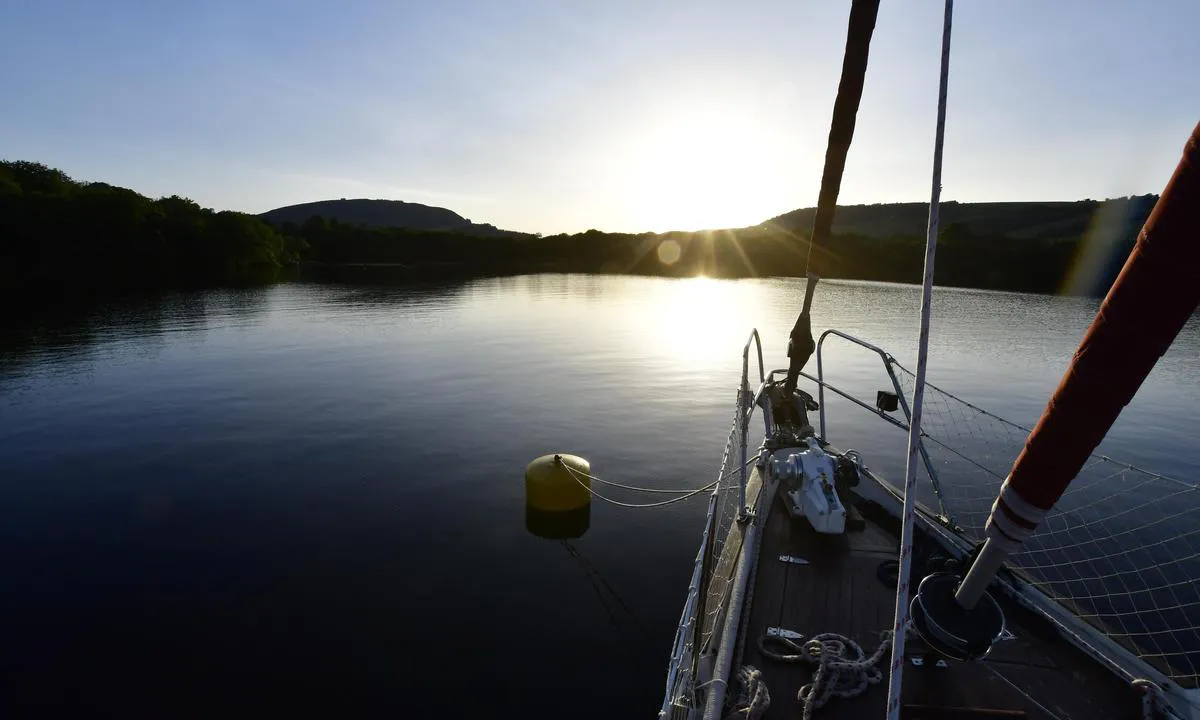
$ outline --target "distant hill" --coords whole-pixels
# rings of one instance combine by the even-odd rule
[[[262,213],[261,217],[277,225],[289,222],[301,225],[312,217],[320,217],[346,224],[370,227],[387,227],[429,231],[444,231],[476,236],[517,236],[523,234],[499,229],[489,224],[474,223],[449,209],[416,203],[392,200],[352,199],[341,199],[312,202],[278,208]]]
[[[97,182],[77,182],[59,170],[34,162],[0,160],[0,294],[14,289],[76,296],[256,282],[310,270],[346,278],[410,278],[486,276],[551,272],[726,277],[802,277],[809,269],[806,241],[815,210],[799,209],[753,227],[692,232],[646,233],[606,233],[598,230],[548,236],[509,232],[473,222],[445,208],[385,200],[334,200],[279,208],[258,216],[206,209],[183,197],[146,198],[131,190]],[[1156,199],[1152,194],[1099,201],[1056,202],[944,203],[939,235],[935,281],[938,285],[1030,292],[1102,296],[1124,263]],[[923,203],[839,207],[822,270],[822,277],[912,283],[921,281],[924,267],[927,209]]]
[[[1082,236],[1095,221],[1099,210],[1103,207],[1105,215],[1128,216],[1139,226],[1157,198],[1152,195],[1100,201],[1086,200],[1071,202],[1004,202],[974,203],[942,202],[940,213],[940,226],[944,229],[957,224],[966,227],[972,234],[984,236],[1000,236],[1017,239],[1056,239]],[[924,236],[928,218],[928,203],[895,203],[887,204],[838,206],[832,231],[834,235],[855,234],[869,237]],[[805,208],[792,211],[768,220],[761,227],[805,233],[810,232],[816,208]]]

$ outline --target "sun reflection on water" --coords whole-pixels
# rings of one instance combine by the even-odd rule
[[[730,280],[720,280],[701,276],[656,283],[654,298],[649,302],[642,318],[647,335],[660,351],[676,355],[685,366],[689,363],[736,365],[740,359],[739,351],[761,310],[757,301],[757,287],[752,283]]]

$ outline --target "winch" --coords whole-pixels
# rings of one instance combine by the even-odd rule
[[[835,488],[837,458],[823,451],[815,437],[807,437],[803,447],[791,448],[777,452],[773,464],[773,472],[784,485],[785,505],[793,518],[804,517],[818,533],[841,534],[845,532],[846,510]]]

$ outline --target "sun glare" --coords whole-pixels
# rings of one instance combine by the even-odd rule
[[[639,143],[635,171],[639,221],[645,229],[657,231],[710,229],[743,226],[760,222],[779,209],[770,207],[771,190],[779,187],[782,180],[780,165],[771,160],[779,153],[754,117],[718,107],[685,109],[659,126],[648,130]]]
[[[656,338],[664,352],[707,362],[731,360],[730,347],[738,346],[738,338],[746,331],[747,315],[753,310],[746,306],[746,286],[732,281],[711,279],[704,276],[664,282],[656,286],[656,296],[647,306],[650,311],[645,316],[650,336]]]

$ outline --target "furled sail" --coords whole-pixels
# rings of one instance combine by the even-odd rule
[[[788,347],[789,368],[785,383],[785,392],[789,397],[794,391],[801,371],[815,349],[811,331],[810,311],[814,292],[820,277],[830,266],[829,240],[846,160],[852,140],[865,80],[870,44],[877,18],[879,0],[854,0],[851,7],[843,65],[834,107],[818,201],[808,248],[807,265],[808,280],[802,310],[790,335]]]

